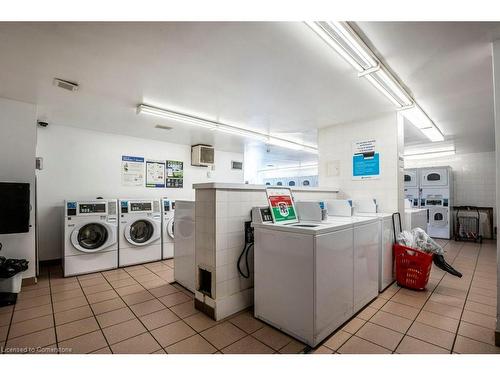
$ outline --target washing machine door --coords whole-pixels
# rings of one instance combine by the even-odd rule
[[[154,221],[147,218],[141,218],[127,225],[124,232],[125,236],[129,243],[138,246],[143,246],[148,244],[156,240],[160,237],[158,223]]]
[[[76,227],[71,234],[71,241],[73,246],[78,250],[82,252],[89,253],[97,252],[111,245],[114,237],[114,234],[111,229],[106,223],[93,222],[91,223],[86,223]]]
[[[174,218],[170,218],[167,223],[167,228],[166,226],[168,236],[172,239],[174,239]]]
[[[446,227],[448,224],[448,209],[446,208],[434,208],[429,210],[429,225],[435,227]]]
[[[421,172],[421,176],[420,183],[422,187],[433,186],[447,186],[449,182],[448,181],[448,170],[445,168],[431,168],[427,169],[423,169]]]

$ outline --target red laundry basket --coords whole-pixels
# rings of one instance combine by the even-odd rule
[[[396,280],[399,285],[410,289],[419,290],[424,290],[428,282],[432,265],[433,255],[422,251],[400,245],[396,243],[393,246],[396,268]]]

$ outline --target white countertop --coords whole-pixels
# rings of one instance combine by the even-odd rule
[[[231,183],[220,183],[215,182],[211,183],[205,183],[193,184],[193,189],[214,189],[237,190],[265,190],[266,186],[264,185],[245,184]],[[288,187],[293,191],[310,192],[321,192],[338,193],[339,189],[330,188],[308,187],[297,187],[283,186]]]

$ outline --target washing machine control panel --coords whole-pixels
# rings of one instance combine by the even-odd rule
[[[107,204],[104,203],[100,204],[79,204],[79,213],[83,214],[98,213],[106,213],[106,205]]]

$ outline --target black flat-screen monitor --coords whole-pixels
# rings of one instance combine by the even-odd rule
[[[30,183],[16,183],[0,182],[0,234],[24,233],[29,232],[30,206]]]

